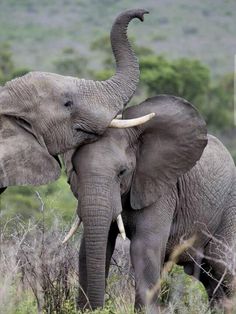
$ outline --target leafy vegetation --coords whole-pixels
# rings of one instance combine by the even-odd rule
[[[86,57],[80,55],[79,52],[71,48],[67,48],[62,51],[62,52],[61,56],[56,59],[53,63],[54,63],[55,71],[60,74],[64,74],[72,76],[86,78],[88,75],[88,61]]]
[[[12,78],[17,77],[26,74],[29,70],[30,69],[24,68],[16,68],[14,62],[13,63],[12,52],[10,46],[8,43],[4,42],[5,43],[0,44],[0,85],[2,85],[9,80],[14,79]]]

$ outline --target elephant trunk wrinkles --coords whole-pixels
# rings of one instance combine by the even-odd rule
[[[99,307],[103,307],[104,303],[105,285],[105,271],[106,253],[108,233],[111,224],[112,216],[110,208],[109,199],[105,194],[108,190],[103,185],[100,187],[95,184],[90,190],[92,193],[88,191],[86,196],[82,198],[81,202],[80,213],[84,226],[84,230],[86,254],[87,274],[87,296],[89,300],[90,306],[94,309]],[[95,189],[99,194],[95,193]],[[99,193],[102,189],[103,193]]]

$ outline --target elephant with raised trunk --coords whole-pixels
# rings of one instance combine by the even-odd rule
[[[236,173],[234,163],[229,153],[219,140],[207,133],[205,123],[195,108],[185,100],[174,96],[161,95],[150,99],[137,106],[126,109],[123,115],[125,119],[135,118],[151,112],[155,113],[155,117],[143,125],[125,129],[108,129],[97,142],[85,145],[76,150],[72,156],[72,165],[69,153],[64,157],[72,190],[78,199],[77,218],[73,227],[66,240],[71,236],[82,221],[84,229],[79,258],[79,277],[80,285],[87,298],[80,292],[79,303],[80,307],[86,307],[88,299],[92,308],[102,307],[104,302],[105,280],[108,274],[110,262],[118,233],[130,239],[131,243],[130,251],[132,264],[134,268],[136,289],[135,308],[148,307],[148,313],[158,313],[158,292],[151,299],[147,299],[147,292],[158,282],[163,264],[183,237],[187,239],[195,235],[196,240],[192,248],[179,256],[179,264],[184,266],[185,271],[189,274],[199,273],[198,279],[204,284],[210,298],[220,300],[230,292],[233,276],[227,266],[231,261],[225,245],[230,248],[235,244],[236,220]],[[199,259],[199,251],[203,255],[208,258]],[[220,279],[224,273],[224,279],[219,283]],[[200,265],[198,272],[193,270]],[[193,263],[198,260],[198,266]],[[206,273],[211,272],[211,277]]]
[[[116,122],[110,123],[129,101],[136,89],[139,79],[139,65],[128,41],[126,32],[128,24],[132,19],[137,18],[142,21],[146,10],[137,9],[123,12],[116,18],[111,31],[111,43],[116,62],[116,73],[109,79],[105,81],[95,81],[63,76],[51,73],[33,72],[9,82],[4,86],[0,88],[0,192],[10,185],[41,185],[57,179],[60,174],[60,165],[54,156],[87,142],[95,141],[109,126],[116,126]]]

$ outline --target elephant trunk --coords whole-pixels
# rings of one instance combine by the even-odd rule
[[[100,223],[93,221],[97,219],[88,215],[83,219],[84,223],[84,234],[86,241],[86,252],[87,274],[87,296],[89,300],[90,306],[94,309],[99,307],[103,307],[104,303],[105,285],[105,269],[106,253],[108,233],[111,222],[105,214],[99,211],[100,218],[99,216]]]
[[[105,275],[106,253],[108,235],[112,219],[112,214],[110,208],[109,199],[106,194],[108,190],[103,183],[96,184],[95,183],[86,191],[86,195],[80,199],[79,214],[83,221],[85,242],[87,273],[87,295],[91,308],[94,309],[99,307],[103,307],[104,303],[105,287]]]
[[[137,18],[143,21],[143,17],[145,13],[149,12],[140,8],[135,10],[128,10],[120,14],[116,19],[113,25],[110,36],[113,53],[116,61],[116,74],[106,81],[109,89],[122,97],[123,105],[126,105],[132,96],[136,89],[139,81],[139,66],[137,58],[134,53],[128,40],[127,35],[127,28],[129,23],[132,19]]]

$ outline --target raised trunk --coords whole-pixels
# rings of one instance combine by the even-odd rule
[[[136,90],[139,79],[139,66],[137,58],[132,50],[127,37],[127,26],[132,19],[137,18],[143,21],[143,16],[147,11],[139,9],[124,11],[118,16],[113,25],[111,32],[111,43],[116,63],[116,72],[110,79],[103,81],[98,81],[78,79],[75,82],[78,89],[80,100],[80,120],[82,117],[85,121],[94,120],[94,113],[96,113],[96,120],[97,124],[94,128],[97,134],[102,134],[109,125],[112,120],[124,107],[129,101]]]
[[[131,47],[127,37],[127,28],[129,23],[132,19],[137,18],[143,21],[143,14],[148,13],[146,10],[138,9],[128,10],[120,14],[115,21],[112,28],[110,36],[113,53],[116,61],[116,73],[108,80],[103,82],[107,91],[111,94],[117,97],[117,101],[116,105],[120,110],[126,105],[134,93],[137,87],[139,80],[139,64],[137,58],[134,53]]]

